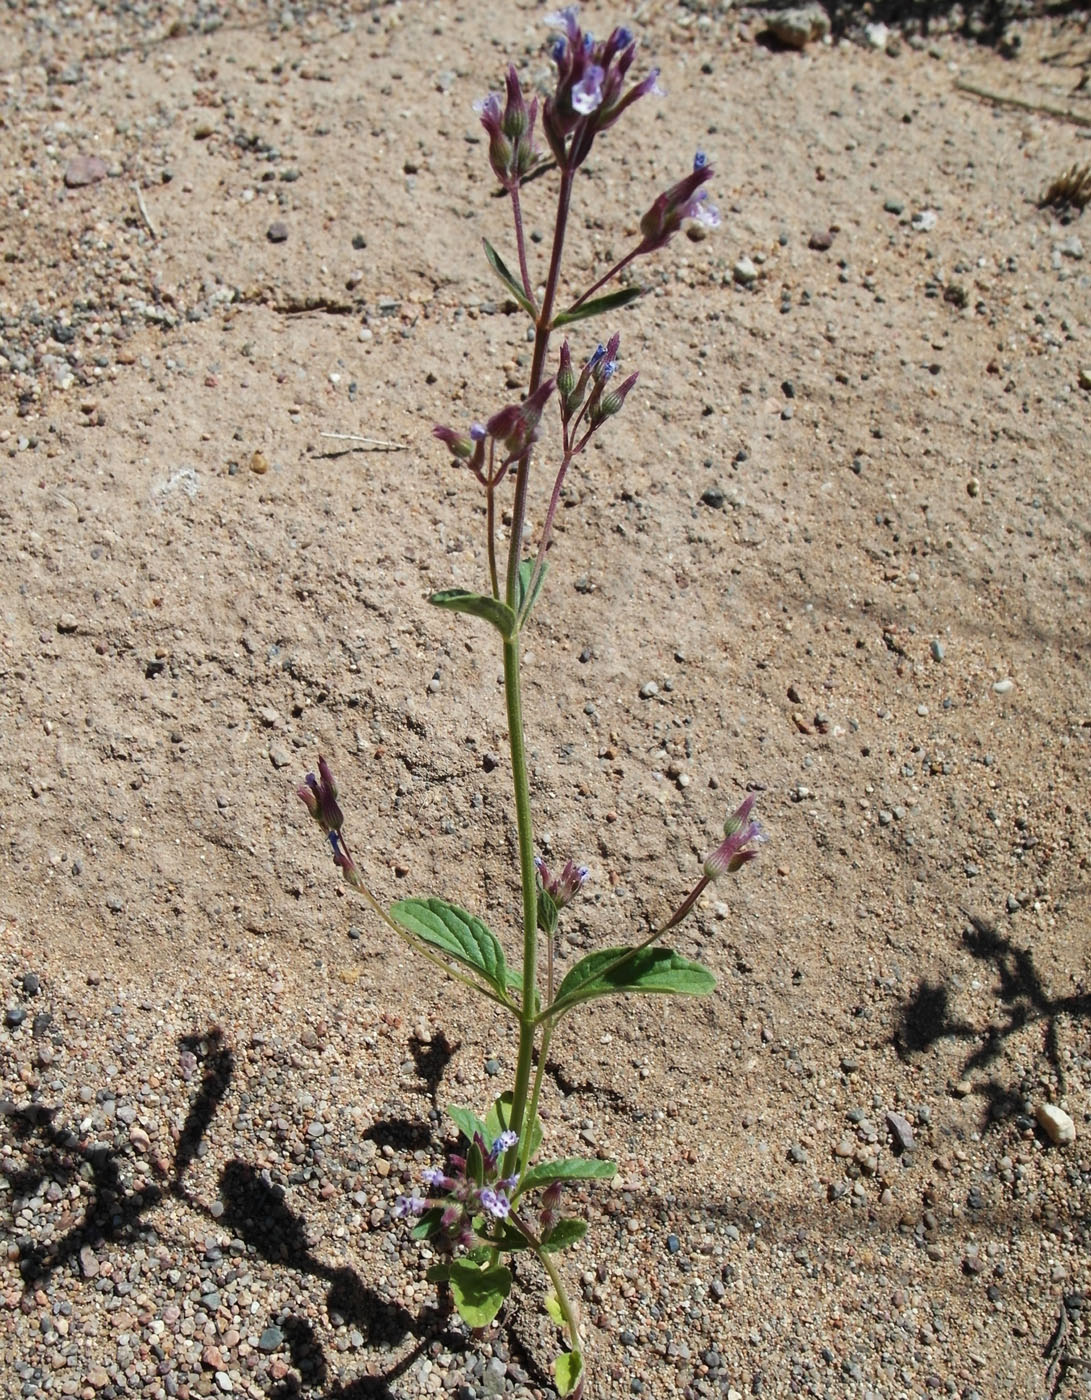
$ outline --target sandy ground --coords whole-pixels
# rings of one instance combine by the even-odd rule
[[[707,148],[724,224],[696,242],[680,237],[643,272],[650,294],[620,317],[622,368],[642,375],[622,415],[574,471],[524,665],[537,831],[551,857],[585,859],[593,876],[566,924],[565,958],[638,932],[685,894],[727,811],[752,784],[771,838],[759,861],[707,899],[676,942],[720,979],[706,1002],[604,1002],[557,1040],[546,1092],[547,1148],[616,1158],[620,1179],[586,1195],[592,1233],[567,1266],[584,1300],[595,1395],[1087,1395],[1091,1098],[1089,578],[1091,307],[1086,224],[1036,207],[1044,184],[1091,153],[1087,127],[959,91],[958,81],[1087,117],[1088,32],[1079,22],[1027,24],[1015,60],[949,36],[775,49],[750,12],[646,3],[638,32],[667,92],[602,139],[581,181],[570,246],[573,284],[623,252],[650,200]],[[0,1356],[13,1396],[549,1394],[550,1337],[530,1291],[483,1342],[434,1317],[422,1258],[389,1206],[443,1150],[445,1103],[483,1108],[514,1068],[506,1024],[408,960],[343,893],[293,791],[320,749],[336,765],[354,848],[380,896],[436,892],[481,914],[514,950],[517,887],[499,656],[485,627],[428,608],[430,590],[485,581],[481,501],[430,436],[432,424],[482,418],[513,396],[529,361],[524,327],[481,257],[480,237],[511,246],[471,104],[514,60],[529,83],[548,80],[542,6],[508,1],[485,8],[408,2],[352,10],[9,8],[0,20],[0,350],[0,956],[3,961]],[[1068,1109],[1077,1141],[1057,1147],[1034,1119],[1049,1101]],[[549,237],[548,179],[527,192],[529,228]],[[913,1146],[899,1151],[887,1112],[913,1127]],[[592,30],[627,17],[589,5]]]

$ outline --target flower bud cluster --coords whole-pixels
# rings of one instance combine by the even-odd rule
[[[561,400],[562,421],[568,426],[576,415],[586,420],[591,432],[595,431],[605,420],[620,411],[628,394],[639,378],[636,371],[620,384],[615,383],[620,336],[615,333],[605,346],[600,343],[577,377],[572,365],[570,348],[567,341],[562,344],[557,382]]]
[[[428,1168],[423,1174],[423,1180],[430,1191],[429,1195],[399,1196],[394,1207],[394,1215],[401,1218],[436,1211],[438,1234],[434,1239],[452,1250],[457,1247],[469,1249],[479,1243],[477,1222],[483,1217],[498,1221],[507,1219],[511,1211],[511,1194],[518,1178],[500,1176],[505,1154],[518,1143],[518,1135],[508,1129],[498,1134],[490,1149],[477,1133],[466,1155],[450,1155],[447,1170]]]
[[[318,777],[313,773],[308,773],[303,784],[297,789],[297,794],[321,829],[325,832],[332,848],[334,861],[349,883],[356,883],[359,877],[342,835],[343,815],[337,801],[338,788],[326,760],[320,755],[318,766]]]
[[[501,95],[493,92],[473,104],[489,137],[489,157],[492,168],[503,187],[509,191],[516,188],[534,166],[538,155],[533,139],[533,130],[537,113],[537,98],[532,99],[529,105],[525,101],[516,71],[512,65],[506,77],[506,98],[501,109]]]
[[[616,27],[605,41],[596,43],[591,34],[582,32],[578,22],[578,6],[573,4],[546,16],[546,23],[562,31],[552,45],[551,54],[557,66],[557,86],[543,104],[543,128],[553,154],[562,170],[574,170],[586,160],[596,135],[615,123],[625,109],[649,92],[658,92],[658,69],[653,69],[640,81],[625,89],[625,82],[636,53],[636,42],[628,28]]]

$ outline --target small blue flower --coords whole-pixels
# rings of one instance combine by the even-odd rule
[[[417,1196],[408,1197],[404,1196],[399,1196],[392,1211],[396,1218],[404,1218],[409,1216],[422,1214],[427,1207],[427,1201]]]
[[[603,80],[605,76],[603,67],[591,63],[579,82],[573,86],[571,94],[571,106],[579,115],[587,115],[595,111],[601,105],[603,98]]]
[[[483,1187],[479,1193],[479,1200],[482,1207],[497,1219],[503,1219],[507,1217],[511,1209],[510,1202],[504,1193],[496,1191],[489,1187]]]

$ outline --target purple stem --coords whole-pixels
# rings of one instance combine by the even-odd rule
[[[596,281],[593,285],[580,295],[568,310],[570,312],[575,311],[590,297],[604,285],[619,274],[624,268],[640,254],[642,245],[638,245],[627,254],[612,268]]]
[[[573,170],[565,169],[561,175],[550,264],[542,303],[536,324],[535,344],[527,396],[534,393],[542,383],[551,330],[551,318],[560,276],[560,270],[574,174]],[[518,463],[513,507],[506,580],[506,602],[514,608],[517,576],[521,556],[523,527],[525,522],[532,448],[528,448]]]
[[[546,554],[550,545],[552,526],[559,503],[560,496],[566,474],[575,453],[567,450],[557,475],[543,527],[534,569],[525,595],[528,600],[532,598],[545,563]]]

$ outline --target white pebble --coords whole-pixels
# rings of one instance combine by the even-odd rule
[[[1045,1103],[1038,1106],[1036,1110],[1036,1119],[1053,1144],[1063,1146],[1073,1143],[1076,1138],[1076,1128],[1072,1117],[1057,1105]]]

